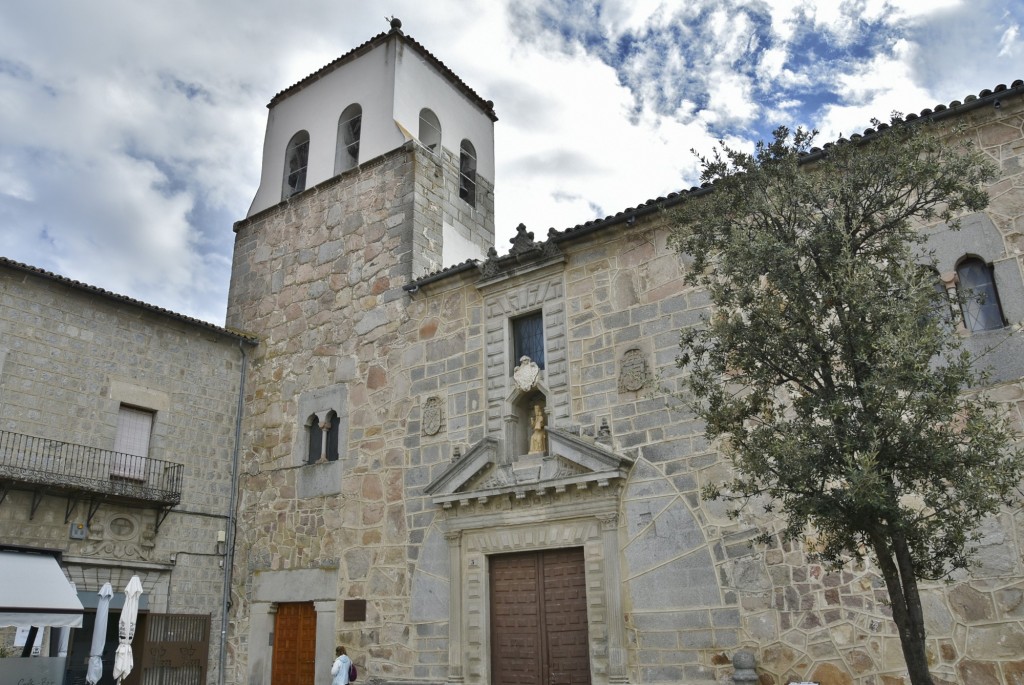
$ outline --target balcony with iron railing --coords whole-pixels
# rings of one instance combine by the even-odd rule
[[[95,498],[138,505],[166,508],[180,504],[182,491],[183,465],[158,459],[138,456],[0,430],[0,484],[8,488],[61,493],[74,498]]]

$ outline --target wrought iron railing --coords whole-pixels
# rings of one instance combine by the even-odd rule
[[[0,430],[0,479],[20,484],[80,492],[84,491],[122,499],[171,506],[181,503],[183,465],[162,460],[138,456]]]

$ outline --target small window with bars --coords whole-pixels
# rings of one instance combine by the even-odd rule
[[[477,165],[477,158],[474,146],[469,140],[463,140],[460,146],[460,173],[459,192],[460,198],[470,205],[475,207],[476,203],[476,189],[477,181],[476,177]]]
[[[359,162],[359,151],[360,147],[362,110],[360,104],[352,104],[343,111],[339,119],[338,128],[338,137],[335,168],[335,173],[340,173],[356,167]]]
[[[309,144],[310,140],[309,135],[306,131],[300,131],[293,136],[286,149],[284,179],[282,193],[282,199],[286,199],[304,190],[306,186],[306,173],[308,161]]]

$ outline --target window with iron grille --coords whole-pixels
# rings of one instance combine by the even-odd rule
[[[972,332],[997,329],[1005,325],[994,277],[992,266],[975,257],[970,257],[960,262],[956,268],[958,280],[957,288],[962,294],[961,310],[965,327]]]
[[[137,681],[145,685],[157,684],[164,685],[205,685],[207,681],[211,620],[211,615],[162,614],[150,613],[142,624],[143,634],[135,637],[136,651],[137,666],[141,671],[141,678]],[[105,680],[100,682],[114,682]]]
[[[460,186],[459,188],[460,198],[465,201],[471,206],[475,206],[476,192],[476,177],[477,159],[474,146],[467,140],[463,140],[460,146]]]
[[[422,144],[433,152],[440,152],[441,148],[441,125],[435,113],[429,109],[425,108],[421,110],[419,118],[419,139]]]
[[[361,133],[361,122],[362,112],[360,104],[352,104],[345,108],[339,119],[335,173],[339,173],[356,167],[359,162],[359,153]]]
[[[282,199],[286,199],[304,190],[306,186],[306,173],[308,161],[309,141],[309,134],[305,131],[300,131],[293,136],[286,149],[283,187],[282,192]]]

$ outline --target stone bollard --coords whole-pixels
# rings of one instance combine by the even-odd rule
[[[734,684],[745,683],[754,683],[758,682],[758,677],[755,671],[755,658],[753,653],[745,650],[740,650],[735,653],[732,659],[734,670],[732,680]]]

